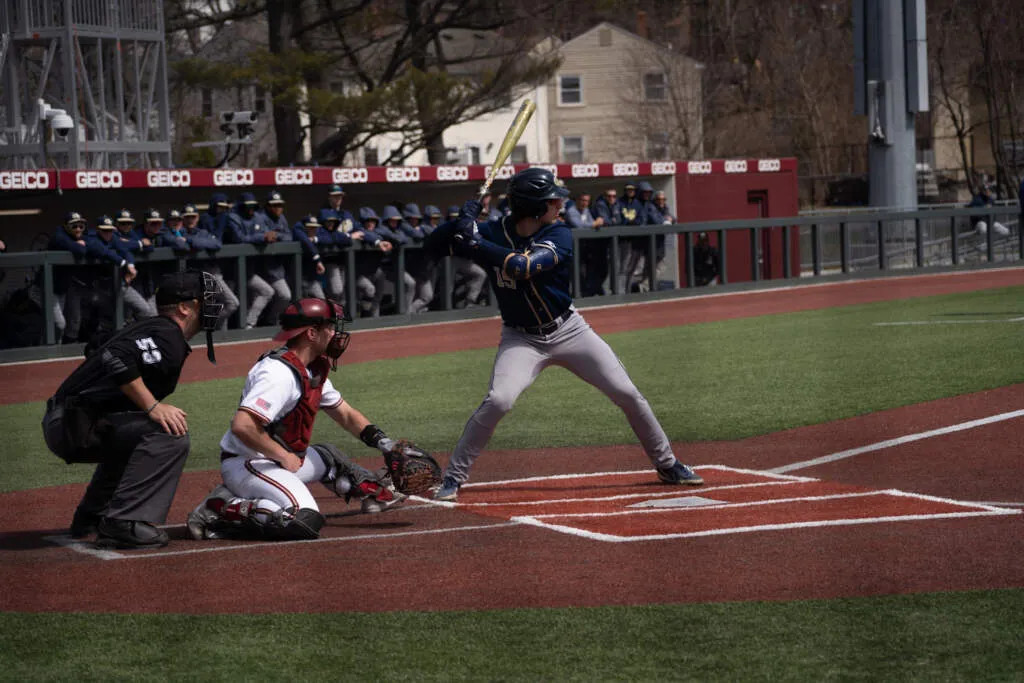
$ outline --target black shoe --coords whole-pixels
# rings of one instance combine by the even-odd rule
[[[144,521],[113,519],[105,517],[98,523],[96,547],[125,549],[140,548],[159,548],[167,545],[169,541],[167,533]]]
[[[83,511],[80,509],[76,509],[70,527],[70,536],[74,539],[79,539],[96,533],[98,524],[101,518],[99,514]]]

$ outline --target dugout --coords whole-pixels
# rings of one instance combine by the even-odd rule
[[[324,167],[250,169],[0,170],[0,239],[7,243],[8,253],[41,249],[70,209],[82,213],[92,225],[99,216],[126,208],[138,216],[150,206],[164,212],[191,202],[204,209],[212,193],[222,191],[234,200],[243,191],[252,191],[261,202],[271,189],[279,189],[287,201],[285,214],[291,223],[324,205],[330,184],[341,184],[346,192],[343,207],[356,215],[360,206],[371,206],[379,213],[388,202],[434,204],[444,211],[448,205],[458,205],[475,194],[491,167],[482,165],[452,166],[340,168]],[[657,190],[664,190],[680,223],[734,219],[796,216],[798,207],[795,159],[743,159],[735,160],[635,162],[571,164],[541,164],[566,181],[574,195],[586,191],[596,196],[610,186],[621,192],[625,183],[646,180]],[[792,263],[799,263],[799,243],[794,228],[762,228],[753,243],[754,234],[736,230],[728,234],[725,248],[729,282],[783,277],[782,254],[782,230],[793,230]],[[677,286],[686,284],[685,253],[675,247],[685,237],[668,236],[669,266],[663,276]],[[528,165],[502,166],[493,187],[495,198],[503,191],[507,178]],[[7,277],[1,286],[6,290],[23,279]],[[719,234],[711,232],[712,243],[717,245]],[[755,260],[760,264],[756,275],[751,267]]]

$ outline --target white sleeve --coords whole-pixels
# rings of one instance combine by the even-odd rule
[[[343,398],[333,385],[329,379],[325,378],[320,402],[319,406],[321,409],[334,407],[338,406],[342,402]]]
[[[253,414],[265,423],[272,422],[292,409],[300,398],[300,390],[294,372],[282,362],[268,357],[256,365],[249,373],[240,403],[238,408]]]

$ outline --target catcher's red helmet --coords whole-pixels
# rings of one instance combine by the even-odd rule
[[[286,342],[302,333],[315,325],[334,324],[340,333],[341,325],[345,318],[343,309],[341,305],[329,299],[309,298],[303,298],[290,304],[280,316],[279,321],[282,329],[273,339],[278,342]]]

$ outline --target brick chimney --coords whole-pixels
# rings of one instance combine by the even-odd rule
[[[649,38],[648,31],[647,12],[643,10],[638,10],[636,14],[636,28],[635,33],[644,38]]]

